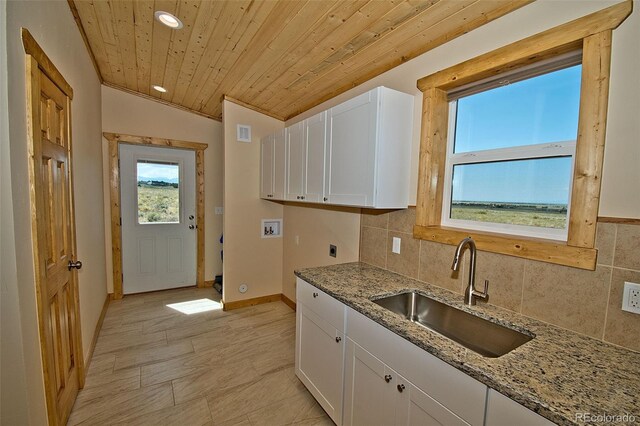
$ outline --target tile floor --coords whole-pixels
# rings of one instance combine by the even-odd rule
[[[227,312],[219,310],[185,314],[166,305],[202,299],[220,300],[214,289],[189,288],[126,297],[110,304],[96,346],[84,389],[80,391],[69,420],[68,425],[111,424],[162,425],[334,425],[294,373],[295,313],[281,301]]]

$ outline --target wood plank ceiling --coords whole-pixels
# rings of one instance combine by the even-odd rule
[[[216,119],[221,119],[221,97],[227,95],[280,119],[287,119],[471,30],[527,4],[533,0],[230,0],[68,0],[92,54],[101,78],[106,85],[155,98]],[[153,13],[158,10],[170,12],[183,21],[184,28],[173,30],[156,21]],[[161,85],[168,90],[162,94],[152,89],[151,85]]]

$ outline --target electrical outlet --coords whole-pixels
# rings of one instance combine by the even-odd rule
[[[401,246],[401,238],[397,237],[393,237],[392,244],[392,252],[398,254],[400,254]]]
[[[331,244],[330,246],[329,255],[332,257],[337,257],[337,248],[336,246]]]
[[[640,314],[640,284],[628,282],[624,283],[623,297],[622,310],[638,314]]]

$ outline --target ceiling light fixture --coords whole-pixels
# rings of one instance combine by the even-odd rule
[[[167,91],[168,90],[163,87],[158,85],[153,85],[152,88],[157,91],[162,93],[166,93]]]
[[[156,11],[154,15],[156,19],[161,23],[173,29],[181,29],[183,26],[183,24],[177,17],[170,13],[163,11]]]

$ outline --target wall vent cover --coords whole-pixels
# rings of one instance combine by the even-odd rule
[[[238,124],[237,127],[237,141],[240,142],[250,143],[251,141],[251,126],[247,125]]]

